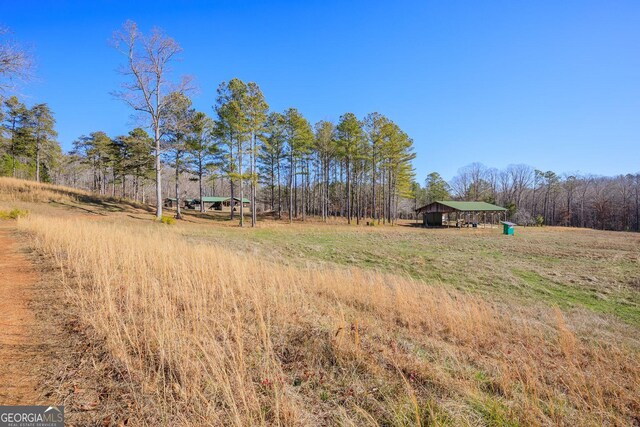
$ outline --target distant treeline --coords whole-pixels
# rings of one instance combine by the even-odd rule
[[[424,201],[432,200],[435,192],[442,199],[443,193],[460,200],[481,200],[507,207],[511,218],[517,223],[530,225],[539,224],[579,227],[613,230],[640,231],[640,173],[621,175],[613,177],[573,174],[539,170],[524,164],[512,165],[503,170],[487,167],[479,163],[474,163],[459,170],[457,175],[447,184],[435,173],[431,174],[427,180],[425,189],[418,196]]]

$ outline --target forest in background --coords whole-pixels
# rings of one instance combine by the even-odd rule
[[[375,112],[359,118],[352,113],[344,113],[336,123],[321,120],[313,125],[294,107],[279,113],[271,110],[258,84],[234,79],[220,84],[210,114],[193,109],[190,97],[193,88],[188,78],[172,81],[167,69],[181,51],[179,44],[158,29],[145,36],[133,22],[127,22],[114,37],[114,45],[127,58],[121,69],[124,85],[114,94],[131,107],[142,123],[126,135],[109,135],[99,130],[78,137],[69,153],[62,152],[55,129],[55,114],[45,102],[29,106],[11,93],[15,79],[27,79],[31,68],[30,55],[0,30],[0,91],[0,142],[0,175],[66,185],[103,194],[155,204],[161,217],[163,198],[189,199],[215,195],[248,198],[251,202],[251,222],[254,226],[259,213],[269,212],[278,219],[341,217],[356,224],[366,220],[381,223],[394,223],[398,218],[415,219],[415,208],[438,199],[481,200],[507,207],[511,220],[524,225],[554,225],[616,230],[640,231],[640,172],[612,177],[544,171],[518,163],[501,170],[476,163],[463,167],[448,183],[435,171],[422,182],[415,177],[413,164],[416,158],[411,137],[389,118]],[[239,221],[244,223],[243,205],[239,205]]]

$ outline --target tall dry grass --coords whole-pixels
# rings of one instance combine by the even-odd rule
[[[0,202],[7,202],[12,203],[16,202],[39,203],[57,202],[60,203],[75,203],[98,206],[110,210],[114,208],[121,211],[131,209],[136,209],[150,210],[149,206],[127,199],[114,198],[107,195],[100,195],[86,191],[63,186],[20,179],[7,177],[0,177]]]
[[[637,350],[612,342],[587,342],[574,335],[559,311],[548,310],[539,315],[524,307],[501,308],[474,297],[398,277],[363,272],[359,270],[301,269],[271,264],[218,247],[188,244],[175,230],[157,223],[142,227],[33,216],[19,220],[19,226],[34,236],[34,247],[51,257],[63,275],[66,294],[77,308],[82,322],[103,342],[113,365],[131,387],[133,425],[466,425],[627,425],[638,422],[640,375]]]
[[[0,201],[13,202],[19,201],[26,202],[47,202],[51,200],[61,201],[62,200],[66,201],[77,200],[83,197],[97,197],[88,192],[83,191],[66,187],[14,178],[6,177],[0,177]]]

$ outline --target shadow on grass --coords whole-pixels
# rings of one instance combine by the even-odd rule
[[[133,219],[134,219],[142,221],[149,221],[153,222],[155,218],[156,217],[142,217],[136,216],[132,214],[127,214],[127,216]]]
[[[126,199],[121,199],[110,197],[105,197],[86,194],[80,194],[72,191],[56,188],[50,188],[48,191],[67,197],[82,204],[91,206],[95,208],[109,212],[123,212],[131,210],[143,210],[147,212],[152,212],[155,210],[152,207]],[[55,200],[50,200],[54,203],[56,203],[70,207],[80,209],[95,214],[104,215],[104,213],[93,211],[89,209]]]
[[[52,204],[58,205],[72,209],[76,209],[96,215],[106,216],[107,214],[89,209],[84,207],[58,201],[53,200],[49,202]]]

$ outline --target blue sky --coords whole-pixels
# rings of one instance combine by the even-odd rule
[[[512,163],[526,163],[544,170],[612,175],[640,170],[640,2],[634,1],[386,1],[218,1],[2,1],[0,23],[13,29],[14,37],[32,47],[37,64],[37,80],[20,89],[28,103],[49,102],[57,116],[60,142],[66,150],[78,136],[101,129],[113,136],[127,132],[134,125],[128,108],[109,94],[118,88],[122,77],[115,72],[123,58],[108,44],[112,34],[127,18],[136,21],[143,31],[159,25],[185,48],[180,63],[175,66],[175,73],[193,75],[199,87],[193,105],[210,114],[219,82],[235,77],[259,83],[273,110],[296,107],[313,123],[324,118],[335,121],[348,110],[361,117],[375,110],[397,122],[415,141],[417,179],[423,182],[427,173],[436,170],[449,180],[460,167],[475,161],[500,168]]]

